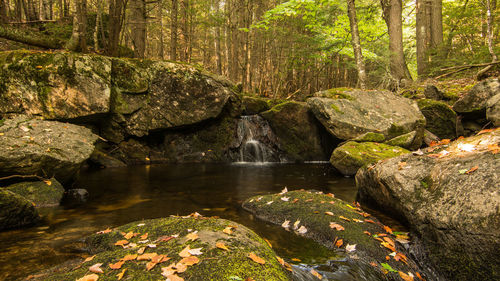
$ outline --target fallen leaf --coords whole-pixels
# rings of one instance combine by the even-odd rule
[[[385,269],[391,272],[395,272],[397,273],[398,271],[393,269],[389,264],[385,263],[381,263],[381,266]]]
[[[162,236],[158,238],[157,241],[158,242],[167,242],[177,237],[174,236]]]
[[[297,230],[299,225],[301,221],[299,220],[298,220],[294,223],[293,228],[295,230]]]
[[[261,264],[265,264],[265,260],[255,254],[255,253],[252,252],[247,256],[255,262]]]
[[[292,203],[296,203],[300,200],[297,198],[296,198],[292,201]]]
[[[339,218],[350,222],[351,220],[350,219],[343,216],[339,216]]]
[[[120,269],[125,262],[126,261],[118,261],[118,262],[113,264],[109,264],[109,267],[114,270],[119,269]]]
[[[301,226],[297,231],[299,234],[303,234],[307,233],[308,230],[307,229],[305,226]]]
[[[114,245],[119,246],[123,246],[129,243],[129,241],[125,240],[119,240],[121,241],[117,241]]]
[[[416,274],[417,278],[418,278],[423,281],[424,280],[420,274],[419,273],[419,272],[414,273]]]
[[[93,260],[96,256],[97,255],[92,255],[94,256],[88,257],[81,263],[85,263]]]
[[[191,232],[193,233],[188,233],[190,234],[186,235],[186,237],[188,240],[189,241],[194,241],[198,239],[199,237],[197,233]]]
[[[377,263],[373,262],[370,262],[370,265],[374,267],[377,267]]]
[[[182,263],[177,263],[176,265],[175,263],[175,268],[177,272],[178,273],[182,273],[186,271],[188,267],[186,267],[188,266]]]
[[[397,251],[396,250],[395,247],[390,244],[386,242],[382,242],[381,245],[390,250],[393,252]]]
[[[138,262],[139,261],[146,260],[151,260],[159,254],[155,253],[145,253],[147,254],[143,254],[137,257]]]
[[[119,281],[120,280],[124,277],[125,271],[126,273],[127,268],[124,268],[120,273],[116,275]]]
[[[398,272],[401,278],[406,281],[412,281],[415,279],[411,276],[406,274],[401,271]]]
[[[407,162],[399,162],[398,165],[398,170],[402,170],[407,164]]]
[[[286,196],[282,197],[281,196],[281,200],[287,202],[289,201],[290,197],[284,197]]]
[[[367,235],[371,236],[371,233],[367,231],[362,232]]]
[[[52,182],[53,181],[47,180],[43,180],[43,181],[46,185],[51,186]]]
[[[233,227],[229,226],[227,227],[222,231],[225,233],[229,235],[231,235],[233,233],[232,228]]]
[[[89,271],[93,272],[94,273],[104,273],[102,269],[99,267],[102,266],[102,263],[97,263],[89,267]]]
[[[466,174],[468,174],[472,173],[478,169],[479,167],[478,166],[474,166],[474,167],[467,171]]]
[[[288,190],[286,186],[281,192],[280,195],[282,195],[288,192]]]
[[[157,264],[157,263],[150,261],[152,262],[148,262],[146,265],[146,267],[147,271],[149,271],[154,268]]]
[[[326,213],[325,211],[325,214],[330,216],[334,216],[335,215],[331,212],[327,211]]]
[[[164,281],[184,281],[184,279],[180,277],[175,274],[167,276],[166,275],[167,279]]]
[[[407,258],[404,254],[400,253],[397,253],[394,257],[394,258],[396,261],[400,261],[400,260],[404,262],[405,263],[407,263]]]
[[[284,228],[289,228],[290,224],[290,221],[289,220],[285,220],[282,224],[281,226]]]
[[[342,231],[346,229],[345,228],[339,224],[338,224],[334,222],[330,222],[330,228],[335,229],[338,231]]]
[[[311,268],[310,273],[316,277],[321,280],[323,279],[323,276],[313,269],[312,270]]]
[[[151,259],[151,262],[155,263],[159,264],[157,263],[162,263],[167,261],[171,259],[168,256],[164,255],[157,255],[155,256]]]
[[[383,227],[386,232],[392,234],[393,232],[391,228],[387,226],[384,225]]]
[[[179,254],[179,256],[184,257],[182,258],[187,257],[191,256],[190,252],[189,254],[190,247],[189,245],[183,249]]]
[[[270,205],[275,201],[270,201],[266,203],[266,205]]]
[[[132,254],[134,255],[127,255],[123,258],[121,260],[123,261],[127,261],[134,260],[139,256],[136,254]]]
[[[281,257],[277,256],[276,257],[279,263],[283,266],[284,266],[285,262]]]
[[[476,134],[479,135],[486,133],[492,132],[495,130],[491,129],[485,129],[481,130],[481,131]]]
[[[189,257],[183,258],[179,263],[185,264],[187,266],[191,266],[200,262],[199,258],[195,256],[191,256]]]
[[[488,145],[488,152],[489,150],[492,154],[496,154],[500,152],[500,148],[499,144],[495,143],[496,144],[492,144]]]
[[[336,241],[335,245],[338,249],[339,248],[343,245],[343,241],[344,240],[340,239]]]
[[[395,243],[394,242],[391,238],[387,237],[383,237],[383,240],[388,243],[393,247],[395,247]]]
[[[95,234],[106,234],[111,232],[112,230],[110,228],[106,228],[108,229],[101,231],[99,231]]]
[[[99,279],[99,276],[96,274],[90,274],[92,275],[87,275],[77,280],[78,281],[95,281]]]
[[[347,252],[354,252],[356,249],[356,244],[353,245],[347,244],[345,248]]]
[[[360,223],[363,223],[365,221],[353,218],[352,221]]]
[[[329,193],[325,195],[332,198],[336,197],[333,195],[335,194]]]
[[[270,248],[274,248],[273,247],[270,241],[266,239],[263,240],[268,244],[268,245]]]
[[[225,244],[221,242],[217,242],[216,245],[216,247],[223,250],[230,251]]]
[[[145,252],[146,248],[147,247],[143,247],[139,248],[140,249],[136,252],[140,255],[141,255]]]
[[[301,262],[301,259],[296,258],[292,258],[291,260],[297,262]]]
[[[140,236],[141,241],[142,240],[146,240],[148,237],[148,233],[144,233],[146,234]]]
[[[202,251],[201,253],[202,248],[198,248],[194,249],[191,249],[187,252],[190,252],[188,253],[195,256],[203,254]]]
[[[305,202],[312,202],[314,200],[312,199],[309,199],[305,200]]]
[[[124,237],[126,240],[129,240],[134,237],[134,233],[133,232],[129,232],[125,234]]]

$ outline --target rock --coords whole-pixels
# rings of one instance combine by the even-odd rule
[[[498,78],[495,78],[482,81],[477,84],[466,94],[459,99],[453,106],[453,110],[459,113],[465,113],[476,114],[484,111],[487,105],[487,101],[494,96],[500,93],[500,82]]]
[[[32,202],[31,202],[22,196],[7,190],[0,188],[0,230],[3,230],[17,228],[34,224],[40,219],[39,215]]]
[[[270,107],[268,103],[268,99],[263,98],[259,97],[249,96],[243,96],[242,99],[244,110],[243,114],[247,115],[251,115],[258,114],[262,112],[270,109]]]
[[[414,131],[412,132],[398,136],[385,142],[385,144],[387,144],[393,146],[398,146],[407,149],[411,150],[415,150],[419,148],[421,146],[416,146],[415,144],[415,140],[417,137],[417,133],[418,132]],[[421,144],[421,141],[416,142]]]
[[[359,136],[354,139],[353,140],[357,142],[383,142],[385,141],[385,137],[383,134],[377,133],[369,132]]]
[[[444,98],[444,94],[435,86],[433,85],[427,85],[424,91],[424,94],[427,99],[436,100],[441,100]]]
[[[327,160],[333,148],[328,145],[328,135],[324,130],[314,117],[305,103],[295,102],[292,101],[283,103],[275,106],[271,109],[260,114],[264,119],[268,121],[273,131],[276,135],[279,149],[285,154],[284,158],[291,162],[300,161],[314,161]]]
[[[25,182],[18,183],[5,187],[4,189],[20,195],[30,201],[34,203],[36,207],[50,207],[59,205],[63,196],[64,190],[63,186],[55,179],[53,178],[45,181]]]
[[[95,149],[91,156],[90,155],[89,161],[99,166],[100,167],[106,168],[119,167],[125,167],[126,165],[125,163],[111,156],[105,152],[99,149]]]
[[[428,146],[430,146],[432,142],[438,143],[440,140],[440,138],[433,134],[433,133],[426,130],[424,132],[424,143]]]
[[[335,249],[336,260],[331,261],[330,264],[341,263],[347,267],[343,270],[363,270],[362,275],[368,280],[398,280],[399,276],[394,272],[389,272],[386,277],[380,269],[382,262],[395,270],[400,270],[406,273],[418,271],[422,273],[410,257],[406,263],[396,261],[392,258],[386,261],[386,256],[395,251],[409,257],[404,248],[401,244],[395,243],[395,249],[391,250],[383,247],[375,237],[385,237],[393,243],[395,236],[387,232],[378,220],[358,207],[352,206],[341,200],[334,198],[332,194],[328,195],[317,192],[301,190],[297,191],[289,191],[285,193],[260,196],[256,196],[248,199],[243,203],[243,208],[263,220],[283,227],[287,230],[311,239],[331,249]],[[349,252],[346,245],[355,245],[354,251]],[[340,247],[334,244],[339,241],[343,241]],[[348,276],[355,276],[351,271]],[[372,261],[376,266],[370,265]]]
[[[498,143],[500,143],[500,129],[495,131],[456,141],[444,146],[432,147],[431,151],[419,156],[409,154],[387,160],[366,168],[360,169],[356,176],[356,183],[359,190],[359,199],[363,202],[370,203],[383,209],[385,213],[396,215],[403,221],[407,223],[416,236],[420,237],[421,243],[428,260],[423,262],[434,266],[450,280],[499,280],[500,258],[497,253],[500,246],[500,201],[499,184],[500,154],[498,154]]]
[[[63,203],[64,205],[69,206],[73,206],[80,205],[86,203],[89,197],[89,192],[85,189],[69,189],[64,192]]]
[[[373,132],[382,134],[388,139],[414,131],[423,131],[425,124],[425,119],[415,103],[408,99],[398,96],[386,91],[369,91],[353,90],[340,93],[332,93],[326,91],[315,94],[317,96],[329,96],[329,98],[325,97],[315,97],[308,99],[308,103],[316,117],[332,135],[344,140],[348,140],[356,138],[368,132]]]
[[[2,66],[0,70],[0,115],[7,114],[24,114],[32,116],[40,116],[47,119],[67,119],[95,117],[109,112],[111,89],[111,62],[109,58],[88,54],[50,52],[45,53],[25,51],[9,51],[0,53],[0,61]]]
[[[278,261],[275,254],[265,241],[248,228],[231,221],[213,218],[175,217],[166,218],[134,222],[117,228],[108,233],[92,235],[86,239],[89,251],[96,256],[90,261],[81,261],[80,266],[70,265],[53,270],[37,275],[37,280],[76,280],[89,274],[89,267],[98,263],[102,263],[101,268],[105,274],[99,274],[99,280],[115,280],[117,274],[125,270],[124,280],[166,280],[168,269],[176,265],[177,270],[170,273],[186,280],[234,280],[245,279],[277,281],[291,280],[291,275]],[[137,257],[139,250],[144,246],[144,254],[150,254],[165,255],[165,261],[155,264],[149,259]],[[120,269],[112,270],[109,265],[117,263],[127,255],[136,255],[133,260],[126,261],[121,265]],[[123,233],[139,234],[127,239],[126,248],[115,245],[116,241],[125,240]],[[146,239],[157,247],[148,247],[138,242]],[[257,257],[262,259],[262,265],[248,257],[253,253]],[[226,228],[230,229],[231,234],[223,232]],[[186,235],[196,233],[191,239]],[[191,256],[186,259],[180,256],[181,252],[184,257]],[[189,246],[192,251],[184,250]],[[179,237],[171,236],[178,233]],[[147,238],[140,237],[147,234]],[[153,267],[147,270],[148,265]],[[216,244],[221,242],[223,246]]]
[[[427,99],[421,99],[416,102],[426,119],[426,129],[442,139],[452,139],[456,137],[456,130],[457,116],[455,112],[445,103],[440,101],[436,101]]]
[[[233,93],[225,82],[217,79],[202,71],[190,66],[162,61],[114,59],[112,68],[113,86],[117,90],[113,92],[112,105],[113,112],[124,115],[125,122],[124,127],[128,134],[139,137],[147,135],[152,131],[187,126],[218,117]]]
[[[369,142],[358,143],[353,141],[350,141],[336,148],[331,155],[330,162],[333,166],[343,174],[349,176],[355,175],[358,169],[364,166],[378,162],[378,161],[394,157],[404,154],[409,153],[409,151],[400,147],[392,146],[384,144]]]
[[[487,119],[492,122],[495,127],[499,127],[500,125],[500,94],[498,94],[488,100],[487,105],[487,109],[486,116],[487,114]]]
[[[9,175],[13,174],[22,175],[28,175],[53,176],[59,181],[64,184],[73,178],[81,167],[82,163],[88,159],[94,150],[94,143],[98,137],[92,133],[89,129],[75,125],[53,121],[47,121],[30,119],[25,116],[19,116],[13,119],[6,119],[0,127],[0,175]]]

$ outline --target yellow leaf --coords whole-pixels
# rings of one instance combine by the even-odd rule
[[[191,232],[193,233],[190,233],[186,236],[188,240],[193,241],[197,240],[199,237],[197,233]]]
[[[125,262],[126,261],[120,261],[114,264],[109,264],[109,267],[114,270],[119,269],[120,269]]]
[[[148,237],[148,233],[144,233],[146,234],[140,236],[141,241],[142,240],[146,240]]]
[[[330,228],[335,229],[338,231],[342,231],[345,230],[344,227],[336,223],[332,222],[330,222]]]
[[[123,258],[121,260],[123,261],[127,261],[134,260],[139,256],[136,254],[132,254],[134,255],[127,255]]]
[[[339,248],[343,245],[343,241],[344,240],[340,239],[336,241],[335,245],[338,249]]]
[[[92,275],[87,275],[77,280],[78,281],[95,281],[99,279],[99,276],[96,274],[90,274]]]
[[[52,182],[49,180],[44,180],[45,183],[49,186],[51,186]]]
[[[297,262],[301,262],[301,260],[297,258],[293,258],[290,260]]]
[[[189,254],[190,248],[189,244],[187,247],[182,250],[179,254],[179,256],[184,257],[182,258],[187,257],[191,256],[190,252]]]
[[[406,281],[412,281],[415,279],[411,276],[406,274],[401,271],[398,272],[401,278]]]
[[[123,278],[123,277],[127,269],[126,267],[125,269],[123,269],[120,273],[116,275],[119,281],[120,280]]]
[[[92,260],[96,257],[96,255],[92,255],[94,256],[88,257],[82,262],[85,263]]]
[[[142,255],[141,255],[137,257],[138,262],[139,261],[144,260],[151,260],[159,254],[155,253],[147,253]]]
[[[149,271],[157,265],[157,263],[150,261],[152,262],[148,262],[146,265],[147,272],[148,271]]]
[[[311,268],[310,273],[316,277],[321,280],[323,279],[323,276],[313,269],[312,270]]]
[[[222,231],[225,233],[229,235],[231,235],[233,233],[232,228],[233,227],[229,226],[227,227]]]
[[[339,216],[339,218],[350,222],[351,220],[350,219],[343,216]]]
[[[195,264],[199,263],[200,259],[195,256],[191,256],[189,257],[183,258],[179,263],[185,264],[187,266],[191,266]]]
[[[170,275],[166,276],[167,278],[167,280],[165,281],[184,281],[184,279],[180,277],[175,274]]]
[[[114,245],[119,246],[123,246],[129,243],[127,240],[119,240],[121,241],[117,241]]]
[[[325,214],[330,216],[334,216],[335,215],[331,212],[327,211],[326,213],[325,211]]]
[[[217,248],[222,249],[228,251],[230,251],[225,244],[221,242],[217,242],[216,245]]]
[[[255,254],[255,253],[252,252],[247,256],[255,262],[261,264],[265,264],[265,260]]]

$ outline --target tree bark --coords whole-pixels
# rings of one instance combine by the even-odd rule
[[[417,60],[417,71],[419,76],[424,77],[428,75],[429,69],[429,64],[432,58],[431,49],[437,49],[443,42],[442,11],[442,0],[417,0],[416,30]]]
[[[357,20],[356,13],[355,0],[347,0],[348,15],[350,23],[352,44],[353,49],[358,73],[358,82],[361,89],[366,89],[366,71],[361,46]]]
[[[221,30],[220,23],[216,20],[215,27],[215,32],[214,43],[216,59],[216,72],[217,74],[222,75],[222,61],[221,40]],[[215,0],[214,5],[215,14],[217,18],[220,16],[220,0]]]
[[[171,42],[170,59],[173,60],[177,60],[177,56],[178,26],[178,1],[176,0],[172,0],[171,15]]]
[[[147,31],[146,26],[146,4],[144,0],[130,0],[130,13],[131,33],[132,41],[134,48],[134,56],[137,58],[145,58],[146,40]]]
[[[163,2],[162,0],[158,0],[157,17],[158,17],[159,29],[159,42],[158,55],[160,59],[164,59],[165,54],[164,53],[164,48],[163,21]]]
[[[87,50],[86,32],[87,24],[87,7],[86,0],[80,0],[76,2],[76,12],[74,16],[73,23],[73,28],[72,35],[65,47],[68,50],[73,51],[86,52]]]
[[[8,15],[9,9],[8,2],[5,0],[0,0],[0,23],[8,23],[9,21],[9,19]]]
[[[124,8],[124,0],[109,0],[109,13],[108,32],[108,36],[109,36],[106,48],[106,54],[110,56],[118,56],[118,49],[120,37],[120,33],[122,28],[123,21],[122,19],[122,15]]]

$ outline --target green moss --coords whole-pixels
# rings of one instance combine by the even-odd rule
[[[36,204],[36,207],[40,207],[53,206],[59,205],[63,195],[64,189],[61,184],[54,179],[50,179],[50,186],[45,182],[41,181],[37,182],[23,182],[15,184],[5,187],[5,189],[20,195]]]
[[[426,129],[441,138],[453,139],[456,135],[456,120],[457,116],[455,112],[444,102],[425,99],[419,99],[417,103],[422,113],[425,117],[427,121],[426,124]]]
[[[402,126],[400,126],[394,123],[392,123],[391,126],[388,131],[388,139],[390,139],[408,133],[408,130]]]
[[[338,106],[332,103],[331,105],[330,103],[330,106],[333,110],[337,112],[337,113],[344,114],[344,112],[340,110]]]
[[[352,90],[348,88],[334,88],[327,90],[324,92],[324,96],[333,99],[340,99],[355,100],[355,98],[350,95],[345,93],[346,92],[350,90]]]
[[[355,139],[354,140],[358,142],[381,142],[385,141],[385,137],[383,134],[379,133],[372,132],[368,132],[360,136]]]

